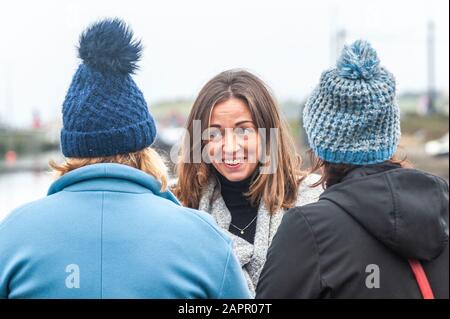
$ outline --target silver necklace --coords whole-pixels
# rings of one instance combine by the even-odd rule
[[[258,215],[256,215],[249,224],[247,224],[244,228],[240,228],[235,225],[232,223],[229,224],[235,228],[240,231],[241,234],[244,234],[246,229],[256,220],[257,216]]]

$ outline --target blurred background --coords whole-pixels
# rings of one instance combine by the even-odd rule
[[[158,139],[155,146],[166,153],[179,138],[188,113],[195,97],[205,82],[221,71],[232,68],[245,68],[261,77],[271,88],[290,124],[300,152],[305,153],[304,136],[301,127],[301,109],[324,69],[333,67],[343,45],[360,38],[369,40],[378,52],[382,64],[396,75],[402,118],[402,136],[400,153],[407,156],[417,168],[431,172],[449,179],[449,137],[448,133],[449,97],[449,2],[445,0],[318,0],[314,1],[280,0],[233,0],[223,1],[199,0],[129,1],[101,0],[50,0],[30,1],[18,0],[1,3],[0,15],[0,221],[14,208],[27,202],[45,196],[52,179],[48,167],[49,159],[62,160],[59,150],[59,132],[61,128],[61,106],[73,75],[79,63],[75,47],[81,31],[95,20],[107,17],[120,17],[130,24],[136,35],[144,43],[144,54],[135,79],[147,99],[151,111],[158,123]]]

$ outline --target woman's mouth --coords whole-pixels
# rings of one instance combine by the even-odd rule
[[[232,160],[224,160],[224,162],[223,162],[226,168],[227,167],[229,169],[235,169],[239,168],[243,165],[244,161],[243,159],[236,159]]]

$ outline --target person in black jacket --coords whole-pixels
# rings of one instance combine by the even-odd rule
[[[255,298],[430,298],[422,289],[428,283],[435,298],[449,298],[448,199],[448,183],[439,177],[408,167],[406,161],[398,161],[394,155],[400,134],[399,111],[395,99],[395,80],[387,70],[381,67],[375,50],[366,41],[358,41],[345,48],[336,68],[323,73],[320,84],[308,101],[304,111],[305,125],[314,160],[313,170],[320,168],[322,172],[321,184],[326,188],[318,202],[292,209],[285,215],[269,249],[266,263],[260,277]],[[416,280],[411,263],[421,266],[425,273],[425,280]]]

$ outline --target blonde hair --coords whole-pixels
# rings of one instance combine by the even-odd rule
[[[156,151],[149,147],[136,152],[105,157],[83,158],[66,158],[62,164],[58,164],[53,160],[48,163],[57,177],[60,177],[69,172],[82,167],[94,164],[105,163],[113,163],[126,165],[140,170],[152,176],[161,183],[161,191],[166,191],[168,183],[168,170],[161,156]]]
[[[204,162],[198,163],[187,162],[183,159],[192,160],[193,156],[197,149],[202,149],[204,144],[193,139],[193,120],[200,120],[202,127],[208,127],[212,108],[219,103],[234,97],[242,100],[247,105],[258,128],[266,128],[268,134],[270,128],[278,128],[279,134],[277,144],[273,150],[269,142],[270,138],[266,137],[268,153],[276,154],[279,162],[274,173],[270,174],[260,174],[253,182],[247,195],[252,204],[256,205],[263,201],[270,213],[274,213],[281,208],[287,209],[293,207],[297,201],[298,191],[301,182],[307,174],[301,170],[302,159],[295,151],[295,147],[285,121],[282,117],[278,105],[265,84],[256,76],[244,70],[230,70],[219,74],[207,83],[200,92],[193,106],[187,121],[188,141],[189,148],[183,146],[181,152],[181,160],[177,166],[178,182],[173,190],[175,194],[184,205],[193,208],[198,209],[202,192],[207,185],[209,178],[212,174],[211,165]]]

